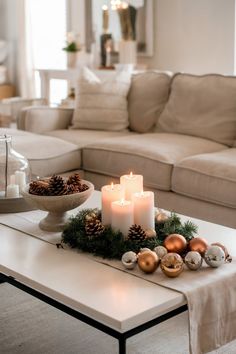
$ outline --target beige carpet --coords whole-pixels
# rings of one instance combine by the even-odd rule
[[[118,348],[117,341],[99,331],[92,328],[38,300],[7,284],[0,284],[0,354],[62,354],[114,354],[118,353]],[[187,314],[182,314],[153,328],[128,340],[127,351],[128,354],[188,354],[187,318]],[[236,342],[233,342],[213,353],[222,354],[236,354]]]

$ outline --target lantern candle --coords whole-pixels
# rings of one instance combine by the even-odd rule
[[[124,199],[125,194],[124,187],[119,184],[115,184],[111,183],[111,185],[106,185],[102,187],[102,224],[105,225],[110,225],[111,223],[111,202],[119,200]]]
[[[134,223],[139,225],[145,230],[150,229],[154,229],[155,225],[154,216],[154,193],[150,191],[147,191],[139,193],[135,193],[133,194],[134,214]]]
[[[7,192],[6,197],[9,198],[18,198],[19,196],[19,185],[13,184],[9,184],[7,187]]]
[[[115,201],[111,203],[112,221],[111,225],[114,230],[118,231],[120,230],[126,239],[129,229],[133,224],[134,222],[133,215],[133,203],[130,201],[122,200],[120,201]]]
[[[121,185],[123,185],[125,189],[125,199],[128,200],[132,200],[132,197],[133,193],[141,192],[143,189],[143,176],[141,175],[132,174],[132,171],[129,175],[125,175],[121,176],[120,181]]]
[[[19,185],[20,191],[25,187],[26,183],[26,175],[24,171],[16,171],[15,174],[15,184]]]
[[[108,6],[104,4],[102,7],[103,14],[102,17],[102,23],[103,21],[102,25],[104,33],[107,33],[109,24],[109,19]]]

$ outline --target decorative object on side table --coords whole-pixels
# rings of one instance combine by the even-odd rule
[[[77,54],[81,49],[81,45],[79,39],[79,35],[76,35],[72,32],[68,32],[67,35],[66,46],[62,49],[67,52],[67,62],[68,68],[75,68],[77,63]]]
[[[85,202],[93,192],[94,188],[93,184],[85,180],[81,180],[78,174],[70,175],[67,180],[60,176],[54,175],[48,179],[33,181],[28,185],[25,188],[22,193],[27,202],[36,208],[41,210],[48,211],[48,215],[40,221],[39,226],[42,230],[49,231],[62,231],[66,222],[68,221],[67,211],[71,210],[79,206]]]
[[[0,212],[4,213],[9,212],[17,212],[31,210],[29,206],[25,201],[21,194],[24,187],[29,182],[30,176],[30,170],[28,162],[26,158],[15,151],[12,147],[12,137],[8,135],[0,135]]]

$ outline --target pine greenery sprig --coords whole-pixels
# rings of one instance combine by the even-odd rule
[[[170,216],[164,223],[155,223],[155,229],[157,233],[156,237],[152,238],[147,238],[143,240],[130,240],[128,239],[124,240],[122,233],[114,230],[110,227],[105,227],[104,231],[99,237],[89,238],[86,233],[85,226],[87,221],[86,217],[95,214],[98,219],[101,219],[101,211],[98,209],[84,209],[75,216],[70,218],[69,222],[66,225],[62,234],[62,241],[73,248],[77,248],[85,252],[93,253],[95,255],[105,258],[116,259],[120,259],[124,253],[131,250],[137,253],[141,250],[139,249],[145,247],[153,249],[157,246],[162,244],[164,240],[169,234],[176,233],[183,235],[188,242],[192,238],[197,231],[197,226],[190,220],[182,224],[180,217],[173,213]]]

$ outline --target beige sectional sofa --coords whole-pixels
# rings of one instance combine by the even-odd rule
[[[73,110],[43,107],[33,107],[23,110],[18,125],[19,131],[11,132],[14,136],[15,147],[29,158],[34,174],[45,175],[79,169],[84,171],[85,178],[93,182],[98,189],[106,183],[118,180],[119,176],[130,171],[143,174],[145,188],[155,191],[157,206],[191,216],[233,227],[236,227],[236,78],[213,75],[198,76],[183,74],[177,74],[171,77],[163,73],[147,72],[133,76],[128,98],[128,111],[131,130],[116,131],[108,130],[68,129],[72,123]]]

